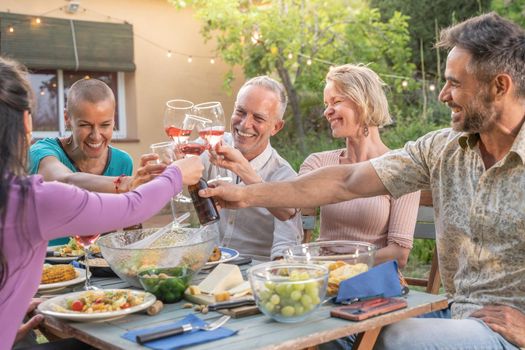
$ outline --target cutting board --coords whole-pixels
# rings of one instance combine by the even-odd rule
[[[230,316],[234,318],[239,318],[260,313],[260,312],[256,305],[248,305],[229,309],[225,309],[217,310],[217,312]],[[205,294],[195,295],[185,292],[184,298],[189,301],[196,304],[205,305],[215,303],[215,300],[213,296]],[[237,299],[229,299],[232,301]]]

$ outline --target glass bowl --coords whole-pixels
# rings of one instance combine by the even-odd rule
[[[377,250],[374,244],[364,242],[340,240],[334,241],[318,241],[294,246],[284,251],[284,256],[287,261],[307,263],[311,262],[330,263],[338,261],[343,261],[349,265],[364,264],[369,268],[373,267],[375,256]]]
[[[165,235],[148,248],[127,248],[126,246],[144,238],[157,231],[159,228],[115,232],[103,236],[96,242],[100,247],[102,255],[116,274],[121,278],[135,287],[142,288],[137,275],[140,272],[147,269],[168,267],[173,268],[186,268],[189,280],[202,268],[207,261],[213,249],[218,243],[218,230],[216,225],[210,225],[202,228],[180,228]]]
[[[256,303],[261,312],[266,315],[279,322],[292,323],[300,322],[304,320],[317,309],[325,297],[328,275],[328,269],[322,265],[278,262],[271,262],[252,267],[248,272],[249,279]]]
[[[338,240],[340,241],[320,241],[298,245],[287,249],[283,254],[286,261],[294,262],[320,264],[328,268],[329,272],[327,292],[327,296],[332,296],[337,295],[340,282],[363,272],[367,271],[374,266],[375,254],[377,250],[375,245],[366,242]]]
[[[194,272],[184,267],[176,267],[172,268],[157,268],[145,270],[138,273],[138,277],[141,284],[145,291],[149,292],[165,303],[173,303],[181,300],[188,286],[190,281],[194,274]]]

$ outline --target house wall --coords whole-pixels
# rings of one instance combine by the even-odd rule
[[[127,138],[123,140],[113,140],[113,145],[130,153],[134,160],[136,170],[141,153],[149,153],[149,144],[168,140],[163,129],[162,118],[165,101],[177,98],[186,99],[197,103],[209,101],[221,101],[228,119],[232,112],[235,95],[243,81],[242,72],[235,70],[236,79],[230,92],[223,89],[223,78],[229,67],[218,58],[213,66],[209,60],[195,56],[214,56],[214,41],[205,43],[199,32],[200,26],[189,9],[179,11],[165,0],[79,0],[80,8],[76,14],[68,14],[63,9],[69,2],[62,0],[1,0],[0,11],[30,15],[82,20],[120,23],[124,20],[132,24],[134,33],[134,59],[136,66],[136,72],[125,74],[127,129]],[[180,52],[193,56],[192,64],[187,62],[187,56],[174,54]],[[171,58],[167,58],[167,51],[161,48],[171,49],[174,53]]]

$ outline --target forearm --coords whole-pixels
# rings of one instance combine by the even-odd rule
[[[389,194],[369,162],[354,164],[325,167],[286,182],[277,182],[257,184],[246,187],[242,199],[250,206],[272,207],[283,208],[316,207],[327,204],[350,200],[356,198]]]
[[[408,260],[409,253],[411,249],[402,247],[394,243],[380,249],[376,252],[374,260],[375,265],[378,265],[384,262],[391,260],[396,260],[398,264],[399,268],[404,268]]]
[[[43,235],[50,234],[46,239],[50,239],[73,233],[78,234],[90,234],[100,232],[105,232],[139,223],[157,213],[171,197],[182,188],[180,172],[175,166],[156,179],[139,187],[134,191],[119,195],[95,193],[90,192],[73,187],[52,183],[42,183],[42,194],[37,197],[39,224]]]
[[[75,173],[67,174],[60,178],[56,179],[57,181],[73,185],[90,191],[104,193],[116,193],[116,186],[115,182],[118,177],[97,175],[86,173],[80,172]],[[119,186],[119,192],[126,192],[125,186],[121,185],[123,186]],[[126,179],[122,179],[123,183],[129,177],[125,176]],[[49,181],[48,178],[44,180]]]

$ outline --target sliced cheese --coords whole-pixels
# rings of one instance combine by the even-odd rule
[[[242,283],[232,288],[228,289],[228,291],[231,295],[242,294],[247,294],[251,292],[251,287],[249,281],[243,281]]]
[[[215,294],[221,292],[227,291],[227,290],[243,283],[243,278],[240,270],[237,265],[225,264],[219,264],[198,286],[201,292],[209,294]]]

